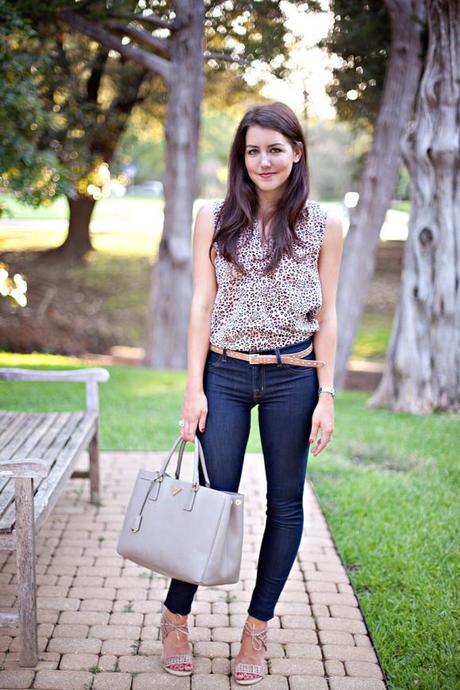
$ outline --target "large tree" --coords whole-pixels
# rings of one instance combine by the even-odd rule
[[[389,59],[381,98],[373,132],[372,145],[366,159],[358,188],[359,203],[350,213],[350,224],[344,247],[337,299],[338,334],[335,379],[337,386],[343,386],[347,365],[365,305],[369,285],[374,271],[375,259],[381,228],[393,194],[401,164],[401,139],[407,127],[412,113],[423,62],[423,34],[425,18],[424,0],[385,0],[391,27],[391,42],[389,50]],[[356,8],[356,3],[347,2],[350,7]]]
[[[369,404],[373,406],[388,406],[393,410],[424,414],[437,410],[459,410],[460,406],[460,184],[459,176],[460,162],[459,126],[460,118],[460,6],[457,0],[428,0],[428,53],[420,89],[415,120],[403,142],[403,155],[410,174],[411,188],[411,207],[408,239],[406,244],[400,301],[395,318],[384,374]]]
[[[150,294],[145,363],[152,366],[182,368],[186,363],[187,327],[191,294],[191,231],[193,202],[197,194],[197,152],[200,130],[200,114],[204,77],[204,60],[216,71],[222,61],[231,69],[250,65],[256,60],[263,61],[277,76],[283,76],[288,47],[285,41],[284,15],[278,2],[271,0],[248,3],[241,0],[225,1],[179,0],[173,3],[159,2],[145,3],[149,10],[129,14],[112,7],[108,16],[100,18],[64,10],[59,16],[67,25],[162,77],[168,89],[168,105],[165,128],[167,153],[166,158],[164,227],[157,260],[152,267],[152,285]],[[169,36],[155,34],[159,28]]]
[[[18,89],[24,90],[22,72],[4,67],[7,61],[30,66],[26,98],[39,104],[40,111],[24,109],[24,119],[33,135],[34,158],[24,158],[23,138],[17,136],[25,129],[22,118],[8,118],[9,127],[3,128],[0,137],[0,159],[6,189],[13,191],[20,200],[38,205],[65,193],[69,204],[69,231],[64,244],[46,254],[63,253],[72,257],[81,257],[91,248],[89,224],[94,207],[104,185],[107,170],[112,160],[119,140],[125,130],[132,109],[144,101],[146,96],[154,92],[161,112],[161,80],[153,79],[147,70],[120,56],[110,55],[108,50],[92,42],[84,36],[66,31],[47,3],[22,1],[18,3],[1,0],[2,14],[15,18],[15,29],[6,33],[4,40],[6,50],[1,59],[2,71],[10,77],[3,88],[7,93],[7,102],[24,106],[24,99],[16,99]],[[136,1],[130,0],[131,7],[136,7]],[[147,80],[149,85],[141,90]]]

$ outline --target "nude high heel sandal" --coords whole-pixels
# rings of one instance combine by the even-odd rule
[[[241,685],[250,685],[255,684],[263,680],[268,671],[266,662],[262,665],[239,662],[235,666],[233,675],[235,682]],[[242,640],[245,633],[251,637],[251,643],[254,650],[259,651],[263,648],[267,651],[267,638],[268,632],[267,628],[256,632],[255,627],[251,627],[247,620],[243,626]]]
[[[189,676],[193,671],[193,658],[192,654],[180,654],[167,657],[162,653],[160,659],[162,667],[169,673],[178,676]],[[160,623],[161,640],[163,644],[168,634],[175,629],[178,640],[180,634],[184,634],[188,637],[188,628],[187,623],[174,623],[166,619],[165,613],[163,613]]]

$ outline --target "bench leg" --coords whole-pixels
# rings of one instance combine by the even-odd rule
[[[89,445],[89,467],[90,489],[90,502],[96,505],[100,503],[100,483],[99,460],[99,430],[97,429]]]
[[[36,666],[38,661],[37,615],[36,596],[35,542],[34,527],[33,479],[26,477],[15,478],[15,502],[16,520],[15,529],[17,540],[16,552],[18,585],[17,589],[18,599],[18,611],[20,642],[20,649],[19,662],[20,666]]]

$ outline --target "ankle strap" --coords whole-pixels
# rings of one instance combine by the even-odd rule
[[[263,648],[267,651],[267,639],[268,631],[267,627],[259,631],[255,631],[255,626],[250,627],[248,621],[246,621],[243,628],[243,634],[246,632],[251,638],[252,645],[255,650],[259,651]]]
[[[187,622],[181,623],[177,623],[167,620],[164,613],[160,622],[160,627],[163,637],[170,633],[174,629],[176,632],[177,637],[179,640],[179,633],[184,633],[182,634],[188,635],[189,632]],[[176,615],[181,615],[179,614],[173,614]]]

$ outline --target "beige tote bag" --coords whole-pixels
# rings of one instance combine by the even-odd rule
[[[186,442],[179,435],[160,470],[154,471],[143,469],[139,471],[127,509],[116,551],[123,557],[163,575],[180,580],[200,585],[232,584],[239,580],[243,540],[244,518],[244,494],[211,489],[202,447],[198,437],[194,437],[193,483],[180,480],[180,470]],[[175,474],[171,476],[165,471],[178,445],[179,453]],[[206,485],[199,485],[199,461],[200,461]]]

